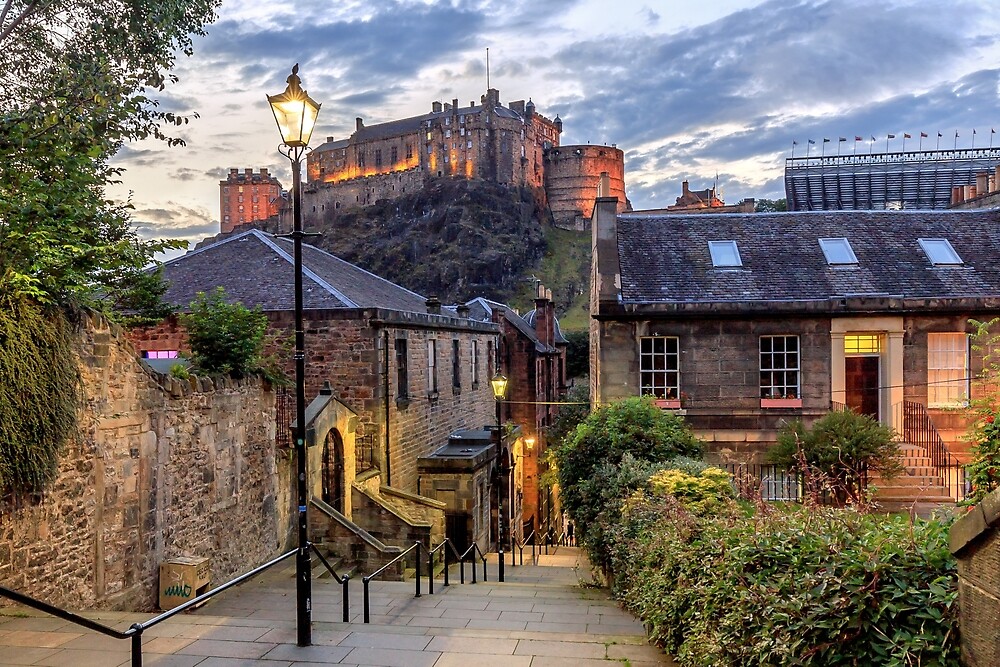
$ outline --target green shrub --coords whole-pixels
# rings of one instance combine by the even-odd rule
[[[919,521],[911,526],[906,520],[826,508],[750,515],[734,503],[722,504],[714,513],[695,516],[672,496],[652,496],[627,502],[619,522],[610,529],[614,594],[645,623],[651,638],[675,656],[681,665],[713,667],[764,665],[958,665],[956,565],[948,550],[948,525],[935,521]]]
[[[604,488],[618,472],[614,470],[628,453],[637,463],[644,462],[662,464],[679,455],[700,456],[701,444],[680,417],[657,408],[650,398],[634,397],[604,406],[593,412],[567,437],[555,453],[562,504],[574,519],[583,543],[590,542],[589,532],[607,502],[619,502],[624,496],[623,492],[628,485]],[[642,486],[655,470],[650,470],[642,480]],[[642,467],[630,466],[630,471],[648,470]]]
[[[10,495],[19,500],[26,496],[43,492],[56,479],[61,454],[76,431],[79,390],[79,370],[73,348],[74,334],[64,314],[54,307],[45,308],[25,298],[0,295],[0,498]]]
[[[238,378],[261,372],[261,356],[267,324],[266,316],[258,308],[248,309],[239,302],[231,303],[227,302],[225,290],[220,286],[211,293],[199,293],[189,307],[190,313],[181,315],[180,321],[186,327],[192,354],[192,361],[197,369],[212,374],[228,374]]]
[[[767,453],[769,462],[791,468],[802,468],[803,461],[809,468],[808,472],[818,472],[826,476],[833,489],[841,498],[852,497],[859,501],[860,481],[866,472],[877,472],[883,479],[895,476],[902,470],[899,446],[893,429],[868,416],[849,411],[834,411],[815,422],[811,429],[806,430],[799,420],[786,426],[778,436],[778,444]]]
[[[699,473],[693,474],[674,468],[664,469],[652,475],[649,480],[649,486],[652,492],[656,494],[673,496],[688,509],[698,514],[713,510],[725,499],[734,497],[735,493],[730,474],[724,470],[714,467],[706,467]]]

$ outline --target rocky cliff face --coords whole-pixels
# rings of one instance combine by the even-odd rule
[[[505,300],[517,291],[520,281],[538,264],[546,249],[543,219],[548,214],[541,199],[530,190],[504,187],[493,183],[433,178],[421,192],[366,207],[338,212],[309,230],[323,234],[310,242],[376,274],[427,296],[436,295],[446,304],[477,296]]]
[[[534,277],[553,290],[559,316],[581,309],[589,278],[589,234],[555,229],[543,192],[466,179],[428,178],[423,189],[396,199],[354,209],[328,210],[320,222],[306,225],[306,231],[322,234],[306,241],[424,296],[437,296],[446,304],[482,296],[525,309],[533,308]],[[271,233],[279,232],[277,218],[252,224]],[[223,238],[224,234],[200,242],[199,247]],[[251,227],[247,225],[234,229],[237,234]]]

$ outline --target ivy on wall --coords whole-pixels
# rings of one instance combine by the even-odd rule
[[[0,498],[18,498],[44,491],[57,475],[60,454],[76,428],[79,379],[76,357],[73,353],[71,328],[64,314],[56,308],[44,308],[25,299],[3,295],[0,299]]]

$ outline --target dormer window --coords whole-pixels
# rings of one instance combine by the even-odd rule
[[[829,265],[843,265],[858,264],[857,258],[847,238],[820,238],[819,243]]]
[[[943,238],[919,238],[918,242],[931,263],[936,266],[941,265],[962,265],[963,261],[948,240]]]
[[[708,243],[713,265],[715,268],[723,268],[742,267],[741,258],[736,241],[728,240],[726,241],[709,241]]]

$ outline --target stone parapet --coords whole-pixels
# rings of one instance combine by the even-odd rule
[[[996,632],[1000,624],[1000,490],[995,490],[953,524],[950,535],[950,548],[958,561],[961,644],[963,664],[969,667],[985,667],[1000,664],[1000,635]]]

